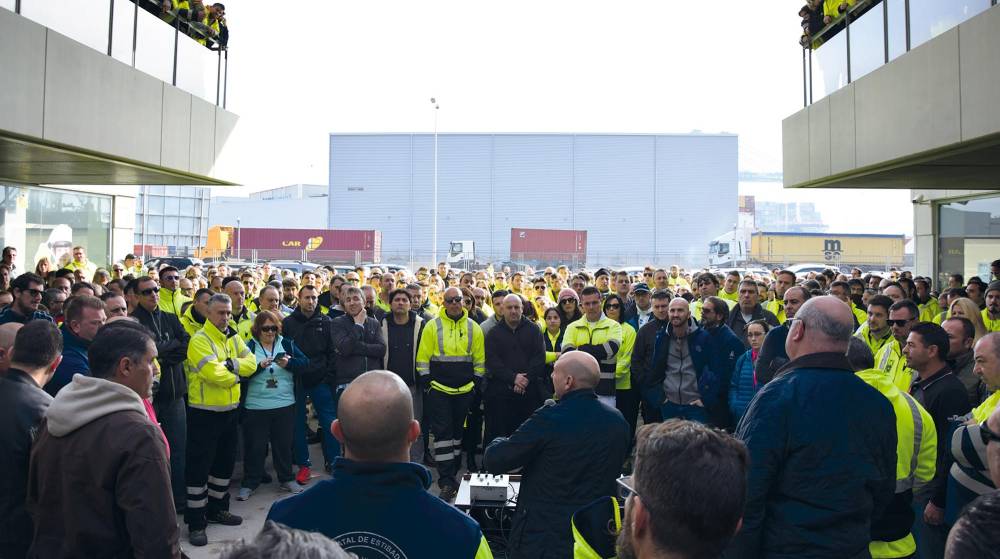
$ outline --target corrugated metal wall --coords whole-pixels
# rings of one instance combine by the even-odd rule
[[[694,265],[706,259],[708,241],[734,227],[737,205],[737,137],[724,135],[439,134],[439,189],[438,258],[443,259],[451,240],[475,240],[479,259],[500,260],[508,258],[510,231],[513,227],[588,230],[588,265],[653,263]],[[384,262],[429,262],[432,236],[433,134],[331,134],[330,139],[329,227],[340,229],[379,229],[382,233]]]

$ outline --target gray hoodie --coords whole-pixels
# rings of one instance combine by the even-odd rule
[[[668,353],[663,384],[664,392],[667,401],[675,404],[690,405],[701,397],[698,387],[698,375],[686,340],[700,328],[693,317],[689,319],[686,337],[678,339],[674,334],[672,325],[668,324],[664,346]]]
[[[47,410],[46,415],[48,430],[54,437],[64,437],[95,420],[115,412],[131,410],[147,415],[146,409],[137,393],[124,385],[100,378],[75,375],[71,383],[62,389]]]

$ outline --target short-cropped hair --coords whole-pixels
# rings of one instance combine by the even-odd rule
[[[63,338],[58,328],[48,320],[41,319],[29,321],[17,331],[11,356],[11,362],[37,368],[46,367],[52,364],[61,354],[63,350]]]

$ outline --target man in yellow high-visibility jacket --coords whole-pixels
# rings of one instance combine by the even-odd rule
[[[456,287],[449,287],[444,294],[444,312],[424,326],[416,357],[416,367],[421,384],[425,387],[424,411],[433,441],[432,448],[439,475],[438,484],[441,490],[441,497],[447,501],[454,499],[458,489],[457,475],[465,424],[477,386],[485,371],[485,352],[484,337],[479,325],[469,318],[462,304],[462,292]]]
[[[775,295],[775,299],[767,302],[764,306],[765,309],[773,313],[777,318],[780,324],[783,324],[787,319],[784,309],[784,294],[787,289],[795,284],[796,280],[796,274],[788,270],[781,270],[776,275],[776,280],[774,284]]]
[[[229,295],[217,294],[210,298],[207,318],[202,328],[189,341],[186,364],[188,384],[187,443],[185,466],[185,474],[187,489],[187,505],[184,516],[189,529],[189,540],[192,545],[203,546],[207,544],[206,526],[208,522],[233,526],[240,525],[243,519],[230,513],[228,487],[235,463],[240,395],[240,378],[251,376],[257,369],[256,359],[231,324],[232,304]]]
[[[896,417],[897,445],[896,490],[892,502],[879,519],[873,519],[872,532],[883,539],[873,540],[869,545],[869,551],[873,559],[890,559],[910,557],[916,552],[916,543],[911,531],[914,518],[913,505],[913,488],[932,480],[936,471],[937,449],[937,435],[933,418],[912,396],[900,390],[882,370],[871,367],[873,360],[870,350],[862,339],[853,338],[848,350],[848,358],[858,377],[877,390],[891,402]]]
[[[902,354],[902,349],[905,345],[911,329],[918,322],[919,310],[915,303],[906,298],[895,303],[890,307],[888,320],[892,337],[875,355],[875,367],[882,371],[901,391],[908,392],[913,379],[913,374]]]

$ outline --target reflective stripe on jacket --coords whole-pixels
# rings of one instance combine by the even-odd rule
[[[855,374],[882,394],[892,403],[896,419],[897,441],[896,487],[894,498],[880,519],[874,521],[872,529],[873,537],[881,537],[885,540],[876,539],[868,545],[873,559],[901,558],[911,556],[916,550],[915,540],[910,532],[914,517],[912,506],[914,487],[929,482],[934,478],[937,456],[937,436],[933,418],[912,396],[898,389],[897,385],[881,369],[869,369]]]
[[[913,375],[911,369],[906,366],[906,361],[902,355],[900,346],[897,340],[893,339],[884,345],[875,356],[875,366],[885,374],[899,390],[908,393],[913,379]]]
[[[617,355],[622,345],[622,325],[615,321],[608,318],[602,314],[601,318],[591,326],[585,316],[570,324],[565,331],[562,348],[563,352],[575,350],[583,351],[595,357],[600,364],[600,380],[596,389],[596,394],[604,396],[612,396],[615,392],[617,361]]]
[[[192,337],[188,347],[186,368],[188,383],[188,405],[193,408],[215,411],[224,411],[234,409],[238,406],[240,399],[239,377],[249,377],[254,373],[257,367],[256,359],[243,340],[231,327],[224,334],[210,321],[206,320],[204,327]],[[237,372],[230,372],[225,365],[226,359],[236,360]]]
[[[462,316],[455,321],[443,313],[425,326],[421,335],[416,360],[417,373],[424,382],[428,382],[431,388],[449,394],[463,394],[471,391],[474,386],[474,379],[483,377],[485,370],[485,352],[484,337],[481,329],[464,310]]]

